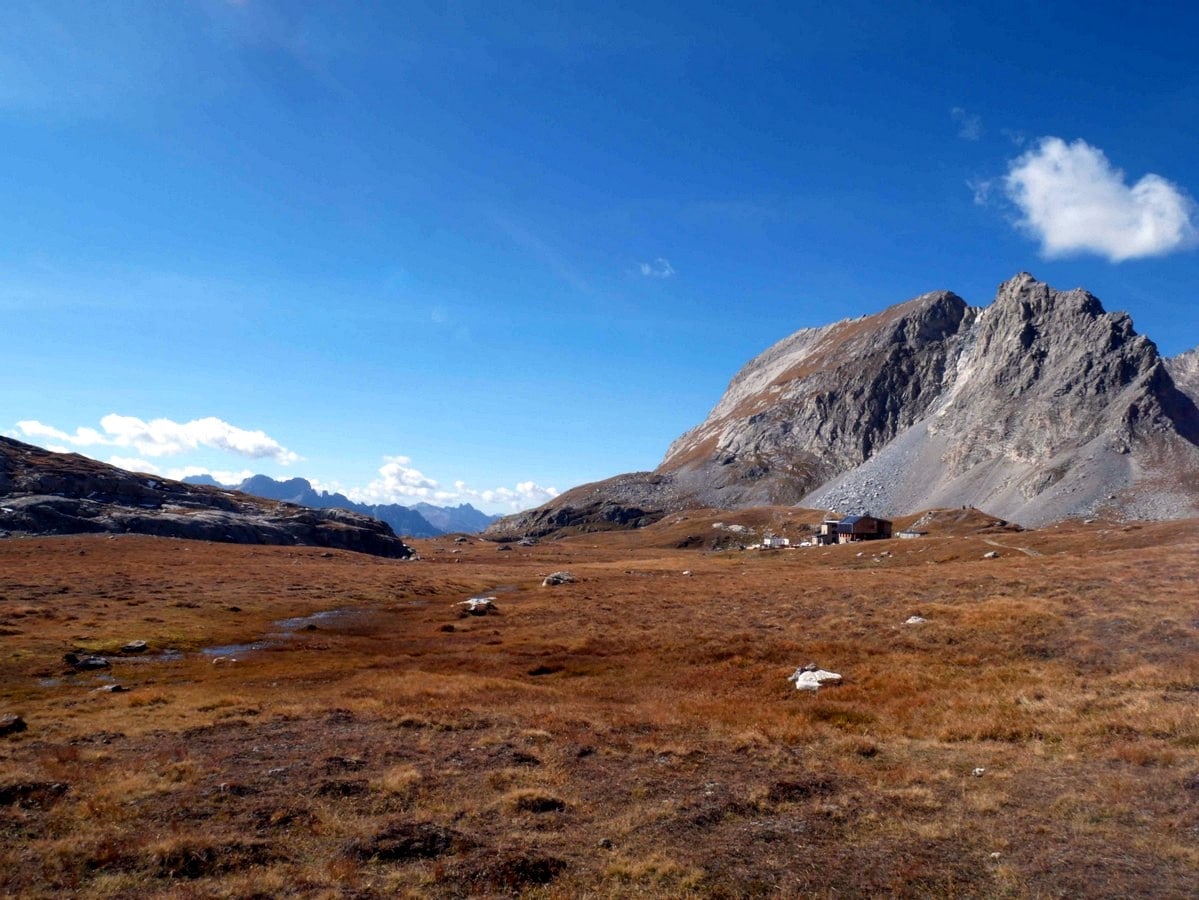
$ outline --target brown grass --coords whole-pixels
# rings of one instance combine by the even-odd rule
[[[984,516],[943,516],[935,536],[916,541],[767,553],[712,553],[671,549],[717,520],[801,531],[793,510],[676,515],[640,533],[587,535],[499,554],[486,542],[420,541],[421,562],[399,562],[300,548],[257,548],[128,537],[0,540],[0,713],[19,712],[30,728],[0,739],[0,894],[112,896],[505,896],[1187,896],[1199,880],[1199,626],[1193,599],[1199,576],[1199,523],[1078,525],[1011,533]],[[843,685],[799,694],[785,678],[808,661],[843,674]],[[109,671],[72,674],[62,659],[66,651],[110,653]],[[498,615],[458,619],[457,601],[485,592],[497,596]],[[279,620],[331,610],[356,610],[280,636]],[[577,582],[543,589],[540,578],[565,568]],[[120,655],[119,646],[138,637],[151,644],[148,653]],[[203,649],[261,641],[221,652],[234,661],[216,665]],[[129,693],[92,693],[115,678]],[[915,611],[928,622],[902,624]]]

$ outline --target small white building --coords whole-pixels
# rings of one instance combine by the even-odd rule
[[[786,548],[790,546],[789,538],[770,535],[768,535],[763,538],[761,545],[763,549],[779,549]]]

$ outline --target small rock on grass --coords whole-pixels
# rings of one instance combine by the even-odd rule
[[[65,662],[77,671],[85,671],[109,668],[110,665],[108,660],[102,656],[88,655],[81,656],[73,652],[67,652],[63,658]]]
[[[575,578],[571,573],[564,571],[560,571],[549,574],[543,581],[543,586],[552,586],[575,582]]]
[[[12,714],[7,714],[0,717],[0,736],[19,733],[25,731],[28,727],[26,722],[20,715]]]

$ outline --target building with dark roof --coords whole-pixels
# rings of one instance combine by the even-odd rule
[[[888,539],[892,537],[893,530],[892,521],[864,514],[862,515],[852,515],[839,519],[826,519],[822,524],[817,539],[819,544],[848,543],[865,540]]]

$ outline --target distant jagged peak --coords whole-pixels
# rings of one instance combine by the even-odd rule
[[[1165,360],[1165,365],[1169,374],[1177,387],[1191,398],[1194,402],[1199,403],[1199,346]]]

